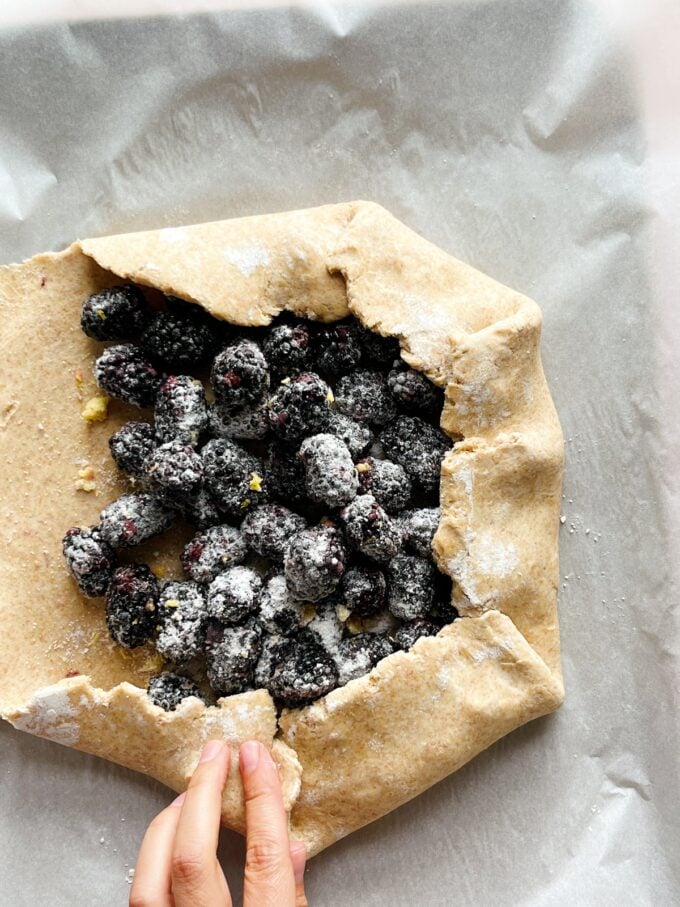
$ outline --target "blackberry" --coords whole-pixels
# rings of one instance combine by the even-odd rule
[[[435,576],[435,586],[434,601],[429,612],[429,619],[436,623],[441,627],[453,623],[459,616],[458,611],[452,603],[452,581],[450,577],[443,573],[436,571]]]
[[[156,578],[147,565],[134,563],[119,567],[114,571],[106,593],[106,621],[109,632],[114,642],[126,648],[134,648],[147,642],[157,626],[157,604],[159,589]]]
[[[291,536],[305,529],[307,525],[305,518],[278,504],[266,504],[256,508],[246,515],[241,525],[241,530],[249,548],[259,555],[279,561],[283,559],[284,550],[288,540]]]
[[[207,618],[206,601],[201,587],[194,582],[181,582],[171,581],[162,586],[158,603],[158,612],[160,628],[156,641],[157,651],[167,660],[179,664],[187,662],[199,654],[203,646],[205,626]]]
[[[370,638],[362,640],[363,646],[367,648],[372,654],[373,666],[386,657],[394,653],[396,650],[393,640],[387,633],[377,632],[369,632],[371,633],[360,634],[359,639],[362,635]],[[359,637],[353,637],[354,640]]]
[[[273,671],[268,689],[276,701],[281,705],[292,708],[309,703],[332,691],[338,684],[338,674],[337,669],[330,655],[308,634],[302,631],[297,638],[294,644],[287,649]]]
[[[384,658],[393,653],[395,649],[393,644],[386,635],[367,633],[361,633],[353,637],[343,640],[340,645],[336,662],[341,686],[368,673]]]
[[[148,320],[148,307],[145,298],[139,288],[133,285],[123,285],[104,289],[88,297],[82,306],[80,324],[85,335],[100,341],[121,340],[133,338],[139,334]]]
[[[204,488],[200,489],[188,499],[178,502],[178,508],[184,519],[197,529],[203,530],[221,523],[223,518],[209,491]]]
[[[435,595],[435,600],[429,611],[429,618],[441,628],[452,623],[460,617],[458,611],[449,599],[440,598]]]
[[[431,561],[420,557],[407,555],[398,555],[389,562],[387,569],[387,605],[391,612],[400,619],[407,620],[425,616],[432,605],[434,597],[435,567]]]
[[[400,354],[400,348],[398,340],[392,337],[385,337],[360,325],[359,332],[359,338],[363,352],[363,360],[367,366],[377,368],[389,366]]]
[[[394,400],[404,409],[413,413],[424,413],[431,416],[442,409],[444,398],[443,391],[437,387],[422,373],[409,367],[403,360],[397,360],[388,374],[387,383]]]
[[[302,625],[305,614],[305,607],[302,601],[293,598],[289,593],[284,574],[280,573],[274,573],[266,579],[259,600],[259,621],[268,632],[278,634],[289,634],[294,632]]]
[[[230,525],[216,525],[195,536],[184,548],[180,558],[184,571],[191,579],[200,584],[211,583],[221,572],[234,565],[240,564],[246,556],[247,549],[245,541],[240,531]]]
[[[378,569],[356,566],[348,569],[341,579],[341,590],[345,604],[348,609],[361,617],[375,616],[385,606],[386,584],[384,573]]]
[[[436,624],[428,620],[421,618],[416,618],[403,624],[394,634],[394,640],[398,648],[404,651],[409,651],[420,637],[431,636],[436,636],[440,629]]]
[[[371,494],[364,494],[359,496],[340,512],[340,519],[350,544],[368,557],[381,563],[389,560],[398,552],[400,545],[400,533],[398,527]]]
[[[335,389],[335,402],[338,410],[357,421],[383,425],[395,418],[397,410],[384,376],[380,372],[364,369],[357,369],[350,374],[346,375],[339,380]]]
[[[366,424],[355,421],[343,413],[335,412],[330,414],[330,419],[324,430],[328,433],[334,435],[346,444],[353,459],[360,457],[365,453],[372,443],[374,438],[372,431]]]
[[[207,626],[205,650],[208,681],[213,689],[220,694],[227,695],[241,692],[252,685],[254,672],[261,650],[261,630],[253,621],[243,626],[233,627],[226,627],[217,621],[211,620]]]
[[[258,573],[251,568],[243,566],[234,566],[219,574],[208,587],[207,604],[209,616],[217,619],[225,625],[238,624],[242,622],[257,610],[259,595],[262,588],[262,581]]]
[[[323,431],[328,423],[331,411],[330,406],[333,396],[329,386],[316,373],[302,373],[283,382],[268,402],[268,413],[271,430],[282,440],[288,442],[296,442],[307,436]]]
[[[294,506],[306,500],[305,478],[305,471],[303,463],[297,455],[296,450],[278,442],[273,442],[269,445],[265,461],[266,483],[273,497],[280,499]]]
[[[234,412],[244,407],[253,405],[261,401],[269,386],[269,375],[265,358],[259,346],[251,340],[242,338],[234,341],[220,352],[214,359],[211,370],[211,384],[214,390],[216,399],[223,409]]]
[[[416,417],[400,416],[387,426],[382,432],[379,439],[388,457],[402,466],[415,486],[426,491],[433,491],[439,486],[441,462],[445,454],[452,446],[451,440],[440,430]]]
[[[174,711],[181,703],[185,699],[193,696],[203,701],[203,697],[195,683],[188,678],[171,672],[165,672],[151,677],[147,689],[147,694],[154,704],[166,711]]]
[[[149,407],[153,405],[162,379],[160,374],[146,358],[141,349],[133,344],[121,344],[108,347],[95,361],[94,374],[98,385],[109,395],[130,404],[142,407]]]
[[[104,595],[116,564],[116,556],[114,550],[102,537],[97,527],[86,529],[75,527],[68,530],[63,539],[62,548],[68,571],[76,582],[81,592],[88,597],[98,597]]]
[[[154,360],[173,370],[189,370],[206,362],[214,352],[221,340],[218,331],[200,312],[194,315],[169,311],[156,314],[141,336],[140,343],[148,355]]]
[[[306,470],[305,484],[308,497],[315,502],[324,504],[332,508],[340,507],[348,503],[356,496],[359,482],[351,455],[345,444],[338,438],[330,434],[319,434],[307,438],[301,445],[300,454]]]
[[[213,315],[199,304],[170,294],[165,294],[166,310],[175,315],[180,315],[184,317],[203,324],[211,331],[213,338],[213,352],[219,350],[224,344],[232,339],[237,327]]]
[[[419,508],[403,512],[401,516],[401,525],[402,539],[406,550],[422,557],[432,557],[432,541],[437,530],[441,515],[441,508]]]
[[[162,443],[177,439],[195,448],[208,429],[208,411],[203,384],[189,375],[169,376],[162,384],[157,395],[154,415],[155,419],[155,429],[158,438]]]
[[[287,586],[290,594],[294,597],[308,601],[316,601],[330,594],[338,584],[346,566],[347,550],[341,533],[333,526],[318,526],[303,531],[293,536],[288,542],[284,556],[284,568]]]
[[[146,493],[124,494],[101,510],[99,527],[102,538],[114,547],[133,547],[166,530],[173,522],[173,512],[154,496]]]
[[[313,366],[313,352],[311,331],[308,325],[303,322],[297,322],[293,324],[282,324],[272,327],[263,343],[263,352],[273,374],[279,378],[307,371]]]
[[[203,461],[192,447],[177,439],[168,442],[157,447],[150,460],[148,475],[152,488],[163,501],[170,503],[186,501],[200,488],[203,480]]]
[[[411,497],[412,489],[411,482],[404,469],[400,465],[389,460],[382,460],[369,457],[358,462],[356,467],[359,479],[360,493],[370,493],[387,512],[391,514],[399,513],[407,505]]]
[[[268,411],[265,405],[260,405],[253,407],[247,407],[235,412],[231,412],[218,405],[210,407],[210,426],[212,434],[217,437],[231,438],[249,440],[260,440],[267,436],[269,429]]]
[[[225,343],[230,342],[234,335],[237,327],[211,314],[199,304],[170,294],[164,294],[167,310],[174,315],[178,315],[203,324],[212,333],[212,354],[216,353]]]
[[[359,340],[359,325],[355,322],[345,322],[330,325],[320,329],[315,339],[315,356],[316,370],[320,373],[333,379],[350,371],[358,365],[362,352]]]
[[[177,315],[181,315],[185,317],[207,321],[210,323],[215,322],[214,327],[222,326],[221,322],[217,323],[208,313],[197,304],[171,294],[164,294],[168,312]]]
[[[156,443],[154,427],[146,422],[131,421],[125,424],[109,438],[109,447],[113,460],[120,469],[129,476],[139,479],[145,478],[149,467],[149,461],[156,447]]]
[[[213,439],[202,448],[201,455],[203,462],[205,484],[212,495],[218,507],[234,519],[240,519],[248,510],[266,501],[266,490],[264,476],[264,468],[256,457],[246,451],[238,445],[226,439]]]
[[[277,666],[284,658],[288,650],[294,644],[291,638],[277,634],[272,635],[265,635],[262,641],[262,646],[260,654],[255,670],[253,684],[256,689],[269,689],[273,674]]]

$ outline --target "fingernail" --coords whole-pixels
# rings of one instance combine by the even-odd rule
[[[256,741],[247,741],[241,745],[240,749],[241,765],[244,772],[249,774],[255,770],[259,764],[260,752],[260,744]]]
[[[199,764],[212,760],[224,747],[224,742],[220,740],[210,740],[203,748],[199,762]]]
[[[181,807],[186,797],[186,792],[183,792],[175,798],[170,805],[172,807]]]

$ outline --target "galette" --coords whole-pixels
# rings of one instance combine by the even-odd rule
[[[79,241],[66,250],[0,269],[0,450],[2,550],[0,554],[0,714],[16,727],[145,772],[178,791],[185,788],[205,741],[219,736],[234,745],[254,737],[270,748],[281,776],[292,832],[314,854],[430,787],[511,730],[558,707],[563,700],[557,619],[558,535],[563,455],[562,435],[543,372],[539,350],[541,315],[535,303],[444,253],[372,203],[356,203]],[[243,831],[242,793],[237,771],[231,773],[223,799],[223,823]]]

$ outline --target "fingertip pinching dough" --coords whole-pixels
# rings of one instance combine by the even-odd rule
[[[271,748],[281,774],[293,834],[314,853],[422,792],[509,731],[558,707],[563,699],[557,618],[558,534],[563,453],[560,427],[544,377],[539,352],[541,317],[537,305],[429,244],[375,204],[356,202],[306,210],[81,241],[66,250],[0,269],[0,338],[6,354],[0,367],[1,553],[0,713],[16,727],[148,773],[176,790],[184,790],[205,740],[220,736],[234,745],[255,737]],[[244,829],[239,772],[232,772],[223,799],[223,824]]]

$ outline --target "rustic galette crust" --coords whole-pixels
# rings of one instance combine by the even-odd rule
[[[509,731],[558,707],[563,699],[557,617],[558,531],[563,451],[561,431],[542,371],[539,348],[541,317],[536,304],[446,254],[371,203],[355,202],[308,210],[83,241],[62,253],[39,255],[22,265],[0,268],[0,338],[5,355],[0,370],[0,524],[4,538],[0,558],[0,713],[17,727],[148,773],[176,790],[184,789],[205,739],[222,736],[235,745],[253,736],[271,747],[280,769],[293,832],[314,853],[422,792]],[[79,416],[86,399],[96,392],[90,373],[96,345],[81,333],[76,312],[86,295],[123,277],[190,299],[219,317],[244,325],[265,325],[283,308],[327,322],[351,313],[373,330],[399,338],[404,357],[447,391],[441,426],[459,442],[442,466],[442,520],[434,542],[436,560],[454,579],[454,602],[463,617],[434,637],[421,639],[410,652],[391,655],[369,673],[304,709],[284,712],[278,724],[271,696],[261,690],[222,699],[213,708],[189,698],[175,712],[162,712],[140,690],[159,666],[150,648],[124,652],[109,643],[100,605],[79,597],[60,560],[60,538],[75,518],[93,524],[103,505],[123,490],[108,453],[107,438],[129,415],[114,400],[106,423],[86,423]],[[177,529],[161,545],[148,543],[140,553],[171,576],[184,535]],[[242,792],[234,770],[223,798],[223,824],[243,830]],[[93,466],[97,490],[89,493],[77,489],[79,470]]]

